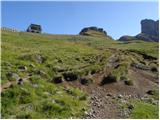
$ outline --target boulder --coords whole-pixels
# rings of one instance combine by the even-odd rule
[[[89,35],[87,32],[91,30],[94,31],[99,32],[104,34],[104,36],[107,36],[107,32],[104,30],[102,29],[104,28],[100,28],[93,26],[91,27],[89,27],[83,28],[79,34],[82,35]]]
[[[23,79],[21,78],[19,79],[17,84],[19,85],[23,85]]]
[[[15,73],[10,72],[6,74],[7,78],[10,80],[14,80],[18,81],[20,79],[19,75]]]
[[[159,21],[155,21],[150,19],[145,19],[141,21],[141,33],[143,33],[153,36],[158,36],[159,35],[159,31],[158,33],[159,29],[158,27],[159,25]]]
[[[135,36],[137,39],[148,41],[154,41],[158,42],[159,40],[159,20],[155,21],[150,19],[145,19],[141,21],[141,33]]]
[[[151,41],[158,42],[159,40],[159,20],[155,21],[150,19],[145,19],[141,21],[141,33],[140,33],[135,36],[130,36],[126,35],[119,38],[119,41],[131,41],[136,40]]]
[[[42,63],[43,63],[47,60],[46,57],[45,57],[41,55],[37,55],[35,56],[36,58],[36,62],[41,64]]]
[[[132,63],[131,66],[137,68],[138,69],[145,70],[149,70],[151,69],[147,66],[139,63]]]
[[[63,73],[63,76],[66,81],[73,81],[78,79],[78,74],[74,72],[67,72]]]
[[[27,67],[25,66],[19,66],[18,69],[20,71],[27,71]]]

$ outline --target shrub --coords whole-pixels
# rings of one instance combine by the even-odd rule
[[[87,100],[87,96],[88,95],[84,94],[78,98],[80,99],[78,100]]]
[[[102,85],[110,83],[117,82],[117,81],[116,77],[110,74],[108,76],[104,76],[101,82],[101,86]]]
[[[125,84],[130,86],[134,85],[133,81],[131,80],[125,80],[124,82]]]
[[[62,83],[63,81],[62,76],[55,76],[52,81],[52,82],[57,83]]]
[[[134,104],[135,107],[134,108],[131,114],[131,118],[134,119],[158,119],[158,118],[159,114],[158,116],[159,111],[158,113],[159,109],[158,111],[158,106],[143,102],[139,101],[136,101]]]
[[[93,80],[90,78],[81,78],[80,80],[81,84],[85,85],[89,85],[89,84],[93,83]]]

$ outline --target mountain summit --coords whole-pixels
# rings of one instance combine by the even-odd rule
[[[159,40],[159,20],[155,21],[150,19],[145,19],[141,21],[141,33],[137,34],[139,35],[133,36],[125,36],[127,35],[120,37],[120,39],[118,40],[123,41],[127,41],[134,40],[139,39],[137,40],[151,41],[158,42]]]

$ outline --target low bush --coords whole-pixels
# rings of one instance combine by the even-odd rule
[[[115,82],[117,82],[117,81],[116,77],[110,74],[108,76],[104,76],[101,82],[101,85],[107,84]]]
[[[133,81],[131,80],[126,80],[124,81],[125,85],[132,86],[134,85]]]

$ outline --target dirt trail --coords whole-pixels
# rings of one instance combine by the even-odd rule
[[[99,119],[104,119],[115,118],[113,119],[120,118],[126,118],[122,112],[119,108],[119,106],[117,102],[118,97],[121,96],[128,96],[131,98],[141,98],[147,91],[156,88],[154,87],[158,87],[158,84],[154,81],[158,81],[158,80],[152,73],[145,71],[133,68],[130,68],[129,71],[129,78],[133,80],[134,81],[134,85],[132,86],[128,86],[124,84],[124,81],[120,81],[115,83],[112,83],[101,86],[99,84],[102,79],[103,75],[103,73],[98,73],[92,76],[95,82],[94,83],[87,86],[85,85],[83,85],[78,81],[64,83],[64,86],[70,86],[77,87],[82,90],[89,94],[90,98],[91,96],[91,101],[90,103],[91,107],[91,111],[89,112],[85,118],[89,118],[90,119],[94,118]]]
[[[118,64],[118,59],[117,59],[120,54],[114,54],[108,59],[107,66],[106,64],[107,69],[104,69],[104,71],[100,73],[96,73],[96,74],[89,76],[95,81],[91,84],[87,85],[83,85],[77,80],[78,81],[73,81],[67,82],[65,81],[62,83],[64,87],[66,87],[70,86],[78,88],[85,92],[89,95],[91,99],[90,103],[91,109],[87,112],[85,117],[83,118],[92,119],[109,119],[113,118],[115,119],[122,118],[120,119],[126,118],[126,117],[121,110],[117,100],[121,99],[123,97],[129,97],[130,99],[134,98],[138,98],[138,99],[144,96],[148,90],[151,90],[158,86],[158,79],[157,75],[156,75],[150,71],[146,71],[135,68],[132,68],[132,67],[128,69],[128,78],[133,81],[134,85],[133,86],[129,86],[124,84],[124,81],[120,81],[103,85],[104,86],[100,85],[101,82],[103,77],[109,73],[111,69],[115,68]],[[1,92],[3,91],[11,85],[13,84],[17,84],[17,82],[9,82],[2,86],[1,87]],[[30,76],[28,76],[23,79],[24,82],[28,81],[29,77]]]

